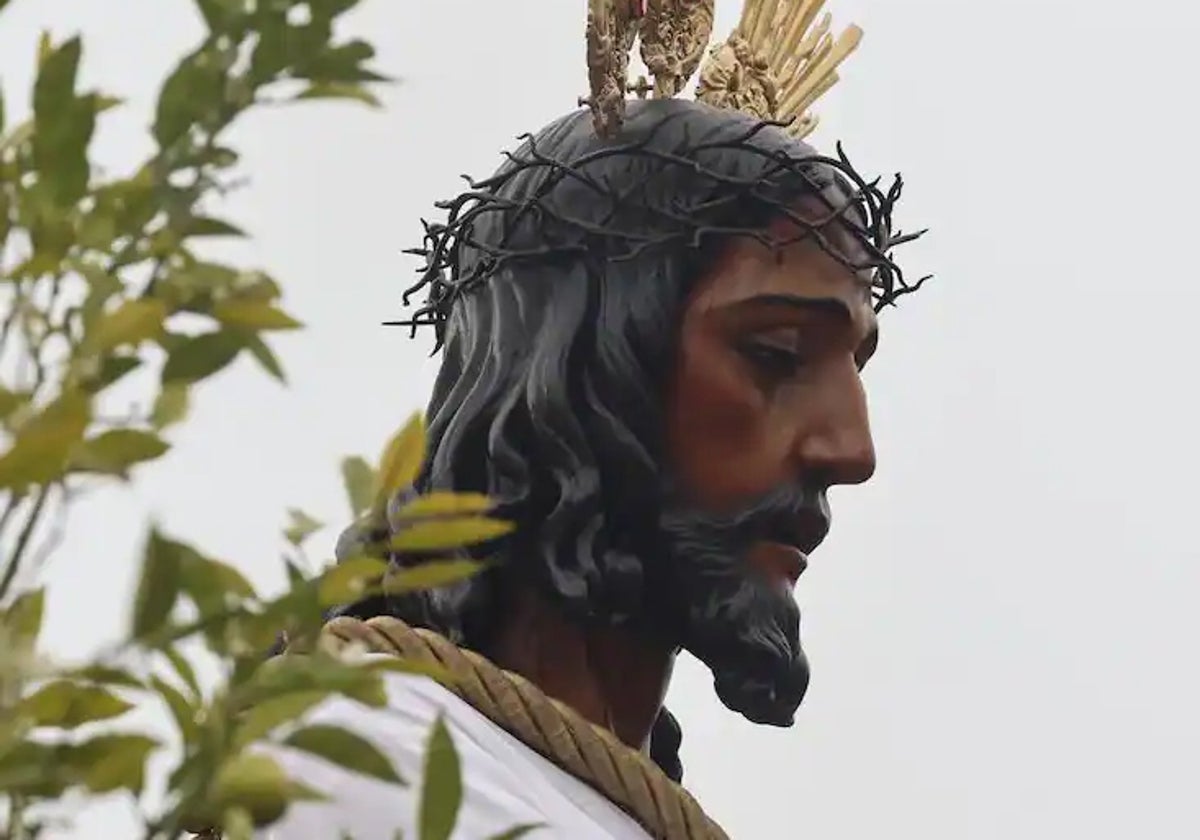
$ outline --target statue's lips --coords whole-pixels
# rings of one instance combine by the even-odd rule
[[[790,590],[794,587],[808,565],[808,555],[796,546],[778,542],[758,542],[752,546],[747,559],[751,565],[767,578],[771,583]]]

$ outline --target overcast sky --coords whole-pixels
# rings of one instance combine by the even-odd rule
[[[938,275],[926,289],[883,317],[881,351],[867,373],[880,465],[871,484],[834,492],[835,529],[799,586],[813,684],[793,730],[754,728],[719,705],[701,668],[685,661],[668,698],[683,725],[687,784],[734,838],[989,840],[1200,837],[1194,797],[1200,777],[1200,552],[1195,535],[1200,416],[1190,332],[1200,293],[1195,261],[1198,134],[1195,98],[1200,13],[1193,4],[1146,0],[1133,6],[1068,0],[829,0],[838,21],[862,24],[867,37],[824,104],[816,142],[825,150],[841,139],[860,171],[904,172],[908,187],[898,220],[933,231],[904,254],[910,272]],[[140,541],[150,520],[237,564],[264,587],[279,586],[278,535],[286,506],[299,505],[339,527],[348,515],[336,469],[343,453],[374,454],[387,433],[426,401],[435,368],[426,342],[377,324],[396,315],[413,266],[399,251],[419,242],[419,217],[459,189],[458,174],[488,175],[515,138],[570,110],[584,89],[583,0],[367,0],[352,26],[379,45],[381,66],[404,80],[384,94],[384,112],[326,104],[261,115],[236,133],[252,183],[230,200],[230,214],[256,236],[234,253],[277,274],[307,331],[279,343],[293,383],[283,390],[245,361],[198,390],[195,412],[170,455],[141,473],[136,491],[112,490],[82,504],[50,572],[48,647],[60,654],[81,655],[123,632]],[[38,30],[85,35],[85,80],[130,100],[103,125],[97,159],[119,172],[146,152],[149,104],[170,62],[200,34],[189,0],[16,0],[0,17],[0,73],[13,112],[27,89]],[[88,817],[70,837],[104,840],[132,836],[127,810],[118,802]],[[722,38],[737,20],[738,2],[719,0],[717,30]]]

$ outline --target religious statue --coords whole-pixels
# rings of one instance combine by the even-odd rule
[[[587,51],[592,89],[587,105],[524,139],[496,174],[441,205],[445,218],[425,223],[422,276],[405,297],[425,295],[405,325],[431,329],[443,360],[427,410],[429,451],[414,493],[445,490],[486,493],[516,530],[474,553],[491,561],[483,574],[432,591],[349,604],[325,629],[330,638],[439,665],[455,678],[447,685],[411,675],[389,677],[389,706],[376,710],[333,699],[318,709],[315,719],[368,733],[410,778],[419,774],[426,736],[440,715],[461,753],[464,796],[455,837],[488,838],[520,823],[543,826],[530,837],[720,839],[727,835],[681,786],[680,726],[662,704],[677,653],[686,650],[709,667],[721,702],[755,723],[789,726],[810,682],[792,590],[831,525],[827,488],[867,481],[876,465],[860,371],[876,350],[877,313],[914,289],[892,257],[894,247],[911,238],[892,229],[900,179],[886,189],[858,174],[842,151],[823,156],[801,141],[816,122],[808,111],[861,37],[857,27],[834,39],[819,0],[747,0],[736,32],[701,61],[713,21],[713,0],[590,0]],[[330,802],[296,803],[268,837],[415,837],[414,794],[296,755],[286,761],[289,773],[331,794]],[[628,80],[628,54],[639,37],[654,84]],[[362,524],[343,535],[339,556],[388,533]],[[698,69],[696,100],[674,98]],[[397,565],[426,562],[422,556],[394,556]]]

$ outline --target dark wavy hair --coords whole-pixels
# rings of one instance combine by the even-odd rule
[[[496,515],[517,523],[515,534],[485,549],[503,561],[475,579],[433,591],[356,605],[350,615],[394,614],[487,655],[511,591],[530,586],[580,623],[662,624],[662,579],[646,549],[658,527],[663,481],[663,395],[676,354],[676,330],[689,291],[721,245],[736,235],[763,239],[770,220],[786,215],[842,262],[846,251],[826,246],[830,224],[851,232],[859,247],[853,270],[871,272],[877,309],[912,290],[890,257],[892,247],[909,238],[891,231],[891,209],[900,191],[899,177],[886,192],[859,177],[844,156],[824,158],[777,126],[699,103],[674,99],[631,102],[624,128],[612,141],[597,138],[586,110],[567,115],[525,141],[492,178],[471,184],[461,196],[439,205],[447,220],[426,224],[421,279],[404,298],[425,289],[428,299],[404,325],[433,327],[443,360],[427,410],[429,458],[413,492],[441,489],[484,492],[497,501]],[[679,727],[665,709],[652,734],[651,753],[668,774],[679,780]],[[351,553],[350,543],[379,537],[351,529],[338,553]],[[799,204],[816,201],[824,213],[798,215]]]

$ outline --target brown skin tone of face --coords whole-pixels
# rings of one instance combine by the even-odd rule
[[[696,507],[716,514],[735,511],[783,485],[803,479],[825,486],[868,481],[876,465],[860,371],[876,348],[877,322],[864,281],[808,238],[777,251],[751,240],[732,241],[690,294],[682,319],[677,367],[668,388],[666,414],[669,467]],[[594,722],[612,729],[625,743],[643,750],[665,695],[676,652],[674,646],[619,629],[585,630],[570,624],[537,597],[521,596],[496,652],[500,664],[523,675]],[[796,236],[792,224],[780,221],[770,232],[781,238]],[[748,562],[760,565],[754,550]]]

